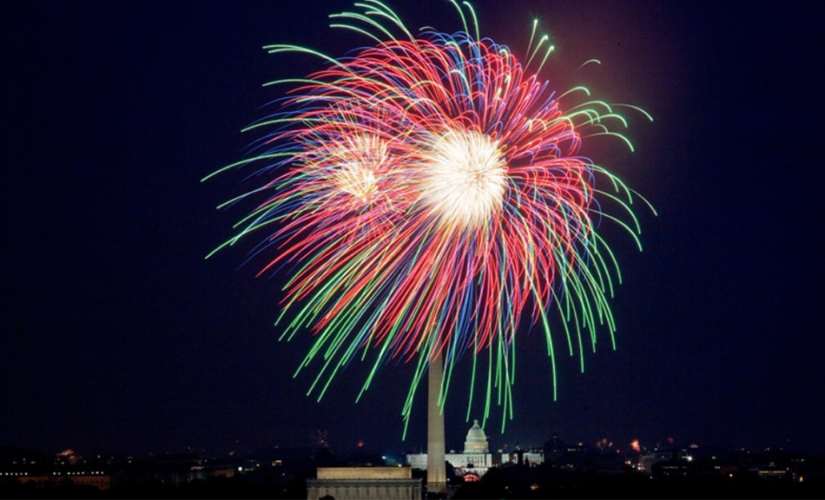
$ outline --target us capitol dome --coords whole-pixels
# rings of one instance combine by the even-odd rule
[[[488,453],[489,451],[488,439],[484,431],[480,426],[478,420],[474,420],[474,424],[469,430],[467,434],[464,446],[464,454],[475,453]]]

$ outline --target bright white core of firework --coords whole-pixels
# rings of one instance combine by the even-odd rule
[[[340,162],[335,173],[336,182],[341,190],[357,198],[363,202],[369,202],[376,193],[378,187],[377,182],[376,171],[387,159],[387,145],[379,139],[372,137],[357,137],[347,141],[346,146],[337,149],[333,152]]]
[[[423,199],[439,217],[443,224],[465,227],[477,227],[485,225],[502,207],[506,186],[507,169],[497,143],[488,136],[480,133],[467,131],[451,131],[437,141],[424,166],[425,171],[422,183]]]

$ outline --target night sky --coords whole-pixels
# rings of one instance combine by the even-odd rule
[[[368,41],[356,34],[328,28],[328,14],[348,9],[351,1],[78,2],[14,1],[0,15],[3,57],[2,146],[3,238],[0,369],[0,443],[54,452],[63,449],[132,453],[197,450],[210,454],[312,444],[316,430],[325,430],[333,449],[347,453],[361,438],[372,451],[419,450],[426,440],[423,390],[405,443],[400,413],[412,369],[388,365],[361,403],[354,403],[366,370],[357,364],[341,374],[324,401],[305,397],[312,375],[291,376],[310,341],[308,334],[290,343],[278,342],[275,320],[283,277],[254,278],[263,260],[243,265],[252,240],[205,261],[203,256],[231,235],[231,226],[250,206],[221,212],[214,207],[242,190],[240,175],[230,174],[202,184],[200,178],[243,157],[243,148],[259,136],[239,130],[268,112],[260,106],[280,96],[280,90],[260,86],[271,79],[302,76],[322,66],[314,57],[266,54],[260,47],[273,42],[303,45],[337,56]],[[576,360],[560,356],[560,400],[553,402],[543,333],[520,330],[514,418],[502,436],[496,408],[487,427],[493,448],[539,445],[556,432],[565,440],[592,442],[606,436],[620,448],[636,437],[649,447],[672,436],[676,443],[760,449],[769,445],[825,454],[825,389],[823,317],[823,221],[822,30],[811,7],[791,2],[630,2],[570,1],[476,2],[482,33],[522,54],[535,16],[558,47],[543,74],[560,90],[583,83],[609,101],[638,104],[656,117],[653,124],[631,114],[632,155],[616,141],[597,137],[582,152],[616,172],[657,207],[658,218],[639,207],[644,253],[619,231],[606,230],[626,278],[612,303],[618,324],[616,352],[603,334],[597,353],[586,355],[586,373],[578,373]],[[446,1],[396,2],[389,2],[412,29],[429,24],[448,32],[459,28],[460,20]],[[458,382],[447,408],[447,448],[461,449],[468,424],[464,422],[466,391]],[[604,64],[575,69],[590,57]]]

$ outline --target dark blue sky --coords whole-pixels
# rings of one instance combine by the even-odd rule
[[[279,95],[260,84],[281,77],[300,77],[320,66],[313,58],[266,55],[261,45],[293,42],[335,55],[366,40],[328,27],[327,14],[348,8],[350,1],[64,2],[17,1],[7,6],[0,22],[3,44],[3,243],[0,368],[0,442],[51,451],[62,449],[143,452],[191,448],[213,452],[308,444],[315,429],[325,429],[334,448],[346,451],[362,438],[372,449],[402,451],[424,443],[423,399],[415,413],[407,442],[401,442],[400,411],[411,369],[390,366],[360,404],[353,403],[365,371],[357,366],[345,372],[321,404],[303,396],[311,377],[290,378],[309,340],[279,343],[272,322],[277,314],[278,280],[254,279],[255,265],[243,267],[244,249],[233,249],[205,262],[203,256],[232,233],[230,226],[243,211],[217,212],[214,207],[239,190],[231,176],[201,185],[199,178],[242,157],[241,149],[256,137],[238,131],[264,113],[258,108]],[[655,124],[632,119],[629,135],[638,149],[634,155],[607,141],[594,141],[583,152],[621,175],[657,207],[659,218],[641,211],[643,254],[620,234],[609,234],[626,279],[613,303],[618,323],[617,352],[605,347],[587,358],[587,372],[579,375],[574,360],[561,359],[560,401],[552,401],[542,335],[521,332],[515,418],[501,436],[496,415],[488,427],[493,447],[539,444],[556,432],[569,441],[609,437],[620,447],[637,437],[647,446],[671,436],[678,442],[752,447],[783,446],[825,454],[825,373],[822,369],[823,239],[822,31],[811,8],[780,2],[690,2],[526,1],[476,3],[483,34],[523,52],[533,17],[539,17],[558,48],[545,73],[560,90],[582,82],[611,101],[638,104],[655,116]],[[390,3],[412,29],[428,24],[447,31],[461,23],[445,0]],[[466,431],[464,398],[459,387],[447,413],[447,448],[460,448]],[[595,56],[604,64],[574,74],[575,67]]]

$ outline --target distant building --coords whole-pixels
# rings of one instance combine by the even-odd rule
[[[555,432],[549,441],[545,442],[543,449],[543,463],[546,463],[555,468],[559,468],[569,470],[581,470],[586,466],[589,449],[582,442],[572,443],[566,443]]]
[[[107,490],[111,488],[112,482],[112,475],[105,475],[102,472],[98,473],[79,473],[76,475],[67,477],[72,484],[79,485],[83,485],[95,487],[99,490]]]
[[[325,498],[333,498],[337,500],[420,500],[422,496],[422,479],[412,479],[411,468],[407,467],[318,467],[317,472],[317,478],[313,480],[307,480],[307,500],[321,500]]]
[[[68,484],[92,486],[100,490],[107,490],[111,488],[112,482],[112,476],[101,471],[87,471],[81,472],[57,472],[50,474],[36,474],[32,475],[24,474],[17,476],[17,480],[23,484],[33,483],[37,487],[43,487],[52,486],[60,484]]]
[[[544,460],[555,465],[565,456],[567,449],[565,442],[559,438],[558,434],[554,433],[551,439],[544,444]]]
[[[652,465],[651,476],[655,478],[685,478],[690,476],[693,471],[692,464],[685,461],[667,460],[663,460]]]
[[[485,474],[490,468],[500,464],[501,460],[500,454],[490,453],[487,436],[479,424],[478,420],[474,420],[473,426],[469,429],[465,440],[463,453],[457,453],[453,451],[445,454],[445,458],[456,470],[457,475],[474,474],[479,477]],[[408,465],[413,468],[425,470],[427,466],[427,453],[411,454],[406,455]]]
[[[639,459],[639,469],[651,475],[653,466],[657,463],[665,461],[684,462],[693,462],[695,446],[690,449],[681,449],[671,448],[655,449],[647,453],[640,454]]]
[[[537,466],[544,463],[544,449],[526,449],[528,450],[517,449],[517,450],[509,454],[509,461],[511,464],[515,464],[523,466]]]
[[[466,454],[485,454],[489,452],[489,446],[487,436],[483,430],[479,425],[478,420],[474,420],[474,425],[469,430],[465,439],[464,452]]]

